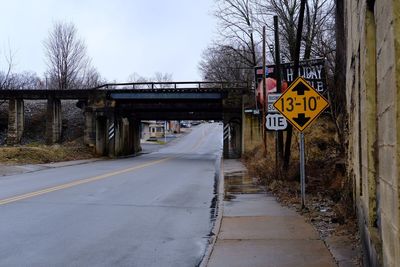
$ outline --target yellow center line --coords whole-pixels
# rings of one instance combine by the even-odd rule
[[[133,167],[113,172],[108,173],[101,175],[91,177],[67,183],[52,187],[15,196],[0,200],[0,205],[3,205],[33,197],[41,195],[48,193],[65,189],[84,184],[100,180],[121,174],[133,171],[153,165],[172,159],[170,158],[166,158],[154,161]]]

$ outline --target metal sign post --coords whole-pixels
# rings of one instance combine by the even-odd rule
[[[164,124],[164,142],[167,143],[167,121],[165,121]]]
[[[300,173],[301,191],[301,202],[302,210],[305,206],[305,153],[304,138],[304,134],[302,131],[300,134]]]
[[[311,86],[307,82],[304,78],[298,77],[288,88],[275,102],[273,106],[300,132],[300,172],[301,194],[301,200],[302,208],[305,208],[305,153],[304,136],[303,131],[318,117],[322,114],[322,113],[329,105],[328,101]]]

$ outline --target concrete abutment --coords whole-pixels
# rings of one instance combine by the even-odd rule
[[[24,100],[22,99],[10,99],[9,102],[9,112],[8,123],[7,144],[11,145],[20,144],[24,129]]]
[[[61,100],[59,99],[53,98],[49,98],[47,101],[46,127],[46,143],[50,145],[61,141],[62,131],[62,119],[61,104]]]
[[[243,137],[242,122],[242,118],[240,113],[236,114],[224,114],[223,125],[224,129],[223,140],[223,155],[225,159],[229,159],[240,158],[243,152]]]
[[[96,136],[95,140],[95,153],[100,156],[105,156],[114,157],[132,155],[141,151],[140,140],[140,121],[132,118],[123,117],[113,112],[106,114],[99,112],[95,117],[95,130],[94,135]],[[87,135],[85,139],[89,142],[87,142],[88,146],[92,140],[89,135],[94,133],[91,130],[87,129]],[[92,119],[88,118],[86,126],[90,128]]]

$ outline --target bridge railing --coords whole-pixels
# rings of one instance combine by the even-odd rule
[[[235,90],[233,91],[245,92],[249,89],[249,85],[245,82],[223,82],[201,81],[187,82],[153,82],[131,83],[109,83],[94,88],[80,89],[68,89],[64,90],[52,89],[4,89],[0,90],[0,100],[17,98],[26,99],[46,99],[50,97],[61,99],[86,99],[98,90],[111,91],[115,90],[128,91],[142,90],[151,91],[156,93],[161,92],[198,92],[223,91],[225,92]]]
[[[245,82],[223,82],[201,81],[191,81],[187,82],[145,82],[123,83],[110,83],[99,86],[93,89],[100,90],[119,90],[117,89],[126,90],[149,90],[166,89],[189,90],[199,90],[218,89],[222,90],[233,89],[244,89],[248,88],[248,84]]]

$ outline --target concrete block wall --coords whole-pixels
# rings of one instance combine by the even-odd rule
[[[349,175],[353,177],[355,186],[354,195],[356,200],[359,219],[360,231],[362,235],[366,258],[366,266],[397,266],[400,262],[399,206],[400,149],[400,0],[382,0],[376,1],[354,0],[346,2],[347,54],[347,107],[349,114]]]

